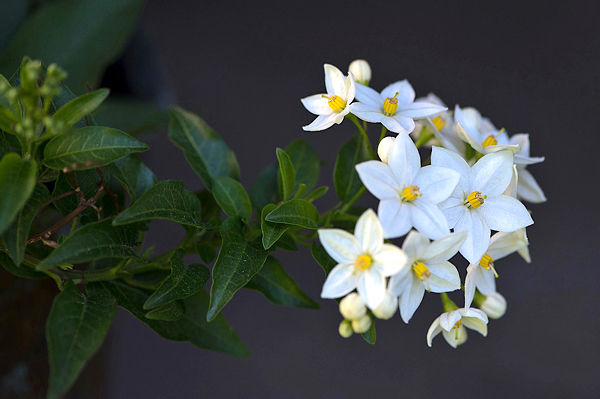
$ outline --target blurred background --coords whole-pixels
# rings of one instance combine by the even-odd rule
[[[1,9],[12,18],[0,26],[0,73],[9,74],[24,52],[47,63],[57,61],[71,73],[70,88],[78,94],[85,92],[85,83],[112,88],[111,99],[96,121],[132,132],[153,130],[140,137],[152,147],[142,157],[160,179],[182,179],[187,189],[198,190],[203,184],[165,133],[165,107],[173,103],[200,114],[238,155],[244,187],[249,188],[262,169],[276,160],[275,149],[301,137],[313,143],[324,162],[320,184],[329,186],[337,149],[355,132],[349,121],[318,133],[300,129],[315,118],[300,104],[300,98],[324,91],[322,63],[330,63],[345,71],[352,59],[365,58],[374,70],[371,86],[378,90],[397,80],[408,79],[420,97],[433,92],[449,106],[473,106],[510,134],[530,133],[532,156],[546,156],[546,162],[528,167],[544,190],[549,202],[528,206],[536,223],[528,229],[533,263],[527,264],[515,254],[497,263],[498,289],[509,302],[505,317],[490,321],[487,339],[472,332],[466,344],[454,350],[438,337],[428,349],[425,337],[430,324],[442,312],[438,295],[428,295],[408,326],[398,317],[377,324],[377,344],[371,347],[358,336],[342,340],[336,331],[341,318],[335,302],[318,298],[325,275],[304,247],[296,253],[275,254],[302,289],[322,306],[318,311],[276,307],[255,291],[241,290],[223,311],[229,323],[253,354],[242,360],[198,349],[190,344],[166,341],[121,308],[103,349],[89,365],[69,398],[192,398],[209,397],[272,398],[447,397],[600,398],[600,311],[598,255],[599,208],[596,202],[598,171],[597,111],[600,106],[600,30],[597,25],[598,3],[593,1],[497,2],[363,2],[232,2],[111,0],[117,12],[99,25],[81,18],[74,28],[64,27],[65,34],[97,32],[92,45],[51,48],[43,43],[31,49],[26,38],[43,22],[30,22],[39,8],[62,3],[68,13],[81,12],[93,19],[100,0],[1,1]],[[178,225],[154,220],[146,240],[159,253],[176,245],[185,233]],[[2,385],[19,378],[19,369],[4,367]],[[338,201],[332,189],[316,206],[324,210]],[[375,207],[378,203],[367,193],[360,204]],[[3,339],[3,355],[9,352],[10,340]],[[462,305],[460,292],[450,296]],[[456,264],[464,277],[464,265]]]

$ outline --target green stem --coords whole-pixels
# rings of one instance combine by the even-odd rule
[[[452,301],[446,293],[441,293],[440,295],[442,302],[444,310],[444,312],[448,312],[459,309],[457,305]]]
[[[371,159],[375,159],[374,153],[372,148],[366,131],[361,125],[356,116],[352,114],[348,114],[346,117],[352,121],[353,121],[359,130],[359,131],[363,137],[364,140],[368,150]]]
[[[366,187],[363,185],[347,203],[340,209],[340,213],[346,213],[354,204],[358,199],[362,197],[362,196],[366,191]]]

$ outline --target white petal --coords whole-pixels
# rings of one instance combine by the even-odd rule
[[[478,191],[487,196],[491,197],[502,194],[509,184],[512,178],[513,171],[512,167],[513,163],[513,155],[508,151],[503,151],[483,156],[472,168],[471,173],[471,181],[473,191]]]
[[[519,145],[520,148],[519,155],[523,157],[528,158],[530,154],[530,146],[529,135],[524,133],[515,134],[510,137],[509,143]]]
[[[461,325],[458,329],[458,331],[453,330],[449,332],[444,330],[442,332],[445,339],[448,344],[454,348],[466,342],[468,335],[467,331],[464,326]]]
[[[419,278],[413,273],[411,273],[412,279],[410,287],[404,291],[399,299],[401,316],[404,322],[407,324],[421,303],[425,292],[423,284]]]
[[[514,163],[517,165],[531,165],[543,162],[545,159],[545,157],[525,157],[522,155],[518,153],[517,152],[514,156]]]
[[[477,110],[473,108],[468,108],[462,109],[456,104],[454,114],[454,120],[462,126],[473,139],[479,141],[480,135],[481,116]]]
[[[384,100],[388,97],[394,97],[398,93],[396,97],[399,107],[404,104],[413,102],[415,98],[415,94],[414,90],[410,84],[407,80],[403,80],[391,84],[382,90],[380,97]]]
[[[357,103],[353,103],[348,107],[351,113],[352,113],[361,119],[368,122],[375,123],[380,123],[385,116],[381,112],[381,110],[365,103],[359,102]]]
[[[322,290],[321,297],[331,299],[338,298],[344,296],[356,288],[362,275],[354,272],[354,264],[339,264],[331,270],[325,282]]]
[[[398,107],[397,113],[404,117],[415,119],[418,119],[432,116],[437,114],[447,109],[446,107],[442,107],[437,105],[423,102],[418,102],[414,103],[409,103]]]
[[[420,156],[417,148],[408,134],[399,134],[395,140],[390,151],[388,163],[396,179],[401,185],[406,186],[412,184],[421,166]]]
[[[454,228],[456,223],[468,210],[464,205],[464,199],[465,197],[459,184],[456,188],[454,193],[446,200],[437,205],[442,211],[447,219],[449,228]]]
[[[495,276],[492,270],[487,270],[480,266],[475,269],[473,273],[473,278],[476,286],[479,291],[484,295],[488,296],[492,295],[496,293],[496,289]]]
[[[416,200],[404,205],[409,209],[411,221],[412,224],[418,231],[432,239],[436,239],[441,237],[450,233],[450,232],[447,220],[444,214],[437,205],[433,205],[418,198]]]
[[[382,303],[385,297],[386,289],[386,282],[384,277],[371,267],[364,272],[362,278],[359,282],[357,288],[359,294],[369,309],[374,310]]]
[[[372,255],[378,252],[382,246],[384,239],[383,234],[383,230],[375,212],[371,209],[369,209],[363,213],[356,223],[354,234],[361,248],[363,253],[367,253]]]
[[[422,195],[421,199],[433,204],[438,204],[448,198],[452,193],[456,187],[460,179],[460,174],[454,170],[434,165],[429,165],[420,169],[417,174],[413,183],[418,186]]]
[[[523,229],[520,229],[511,233],[497,233],[492,236],[489,247],[486,253],[495,260],[497,260],[505,257],[528,245],[528,241],[522,233]]]
[[[480,142],[474,137],[459,123],[456,124],[456,130],[458,135],[464,142],[469,144],[476,151],[480,153],[485,153],[484,148]]]
[[[353,235],[344,230],[338,229],[319,229],[318,232],[319,238],[323,246],[329,255],[338,263],[353,263],[355,260],[362,252],[357,240]]]
[[[356,165],[356,169],[362,182],[369,191],[376,197],[381,200],[391,199],[400,201],[399,190],[403,188],[397,180],[388,165],[382,162],[370,160]]]
[[[435,293],[448,292],[454,291],[460,289],[461,285],[460,277],[456,267],[447,261],[439,261],[441,262],[429,263],[425,263],[431,274],[427,281],[430,291]]]
[[[362,103],[366,105],[376,109],[381,110],[383,105],[379,93],[367,86],[360,84],[356,84],[356,99]]]
[[[427,334],[427,343],[429,347],[431,347],[433,338],[443,331],[440,325],[440,317],[439,317],[434,320],[434,321],[430,327]]]
[[[392,295],[396,296],[400,296],[403,292],[409,288],[412,282],[413,273],[400,273],[392,276],[389,281],[388,286],[388,290]]]
[[[356,84],[355,79],[352,73],[350,72],[349,72],[347,78],[346,76],[345,84],[346,96],[344,99],[347,104],[351,104],[355,97],[356,89]]]
[[[389,116],[384,115],[380,122],[390,131],[400,134],[406,134],[411,132],[415,129],[415,125],[414,121],[410,118],[406,118],[399,115]]]
[[[464,319],[464,317],[469,318],[476,318],[483,322],[483,323],[487,324],[489,321],[488,317],[482,310],[473,308],[462,308],[457,311],[461,314],[461,315]]]
[[[329,95],[335,95],[340,96],[344,101],[347,97],[347,94],[345,86],[345,81],[343,73],[336,67],[329,64],[324,64],[326,90]]]
[[[520,170],[520,179],[518,185],[518,196],[524,200],[531,203],[541,203],[547,201],[543,191],[533,176],[529,171],[525,170]]]
[[[420,259],[424,257],[430,245],[430,241],[425,235],[413,230],[407,236],[404,240],[402,247],[403,250],[407,256],[411,261],[415,261]]]
[[[437,166],[449,168],[457,172],[461,175],[459,182],[459,184],[463,190],[471,192],[471,169],[465,160],[457,154],[449,150],[439,147],[432,147],[431,164]]]
[[[451,331],[456,323],[460,320],[462,316],[461,315],[459,311],[455,310],[455,311],[446,312],[440,316],[440,324],[443,329],[447,331]]]
[[[329,105],[329,99],[322,96],[325,94],[317,94],[301,99],[301,101],[305,108],[310,112],[317,115],[328,115],[334,113],[333,109]]]
[[[406,206],[398,199],[394,200],[382,200],[379,204],[378,209],[378,213],[384,232],[385,238],[397,238],[407,234],[412,226],[410,218],[410,213]]]
[[[479,217],[476,212],[468,211],[458,220],[454,228],[455,232],[463,231],[467,231],[468,235],[460,249],[461,254],[471,263],[479,263],[479,262],[485,253],[489,245],[490,235],[490,229]]]
[[[467,231],[462,231],[460,232],[456,232],[442,237],[432,242],[427,249],[427,250],[422,259],[434,263],[434,262],[445,261],[453,257],[458,251],[467,237]]]
[[[499,195],[494,197],[486,199],[484,203],[476,211],[479,216],[487,225],[491,229],[504,232],[511,232],[533,224],[533,220],[524,205],[519,201],[511,197],[503,195]]]
[[[519,147],[516,145],[490,145],[492,146],[483,147],[483,153],[486,154],[498,152],[503,151],[508,151],[512,153],[513,155],[517,153],[519,151]]]
[[[388,244],[386,243],[381,246],[376,253],[373,253],[374,267],[376,267],[384,277],[400,274],[401,275],[408,272],[408,259],[403,250],[392,244]]]
[[[513,172],[511,180],[508,186],[504,192],[501,194],[506,195],[515,198],[517,197],[517,189],[519,174],[516,165],[513,165]]]
[[[310,124],[302,127],[303,130],[308,131],[319,131],[324,130],[330,127],[335,123],[335,119],[337,115],[336,112],[328,115],[320,115]]]
[[[474,273],[477,269],[481,267],[477,264],[470,264],[467,268],[467,274],[465,280],[465,308],[469,308],[471,306],[474,296],[476,288],[476,280],[477,278]]]

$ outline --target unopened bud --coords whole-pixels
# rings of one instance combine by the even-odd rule
[[[361,334],[367,332],[371,326],[372,322],[371,318],[370,316],[365,314],[362,317],[355,319],[352,320],[352,328],[355,333]]]
[[[372,74],[370,66],[366,60],[360,59],[352,61],[349,67],[349,71],[353,74],[356,82],[364,85],[368,86],[371,79]]]
[[[389,157],[390,152],[395,140],[395,138],[390,136],[383,138],[380,142],[378,146],[378,155],[383,163],[388,163]]]
[[[379,307],[374,310],[373,309],[373,313],[377,318],[386,320],[392,318],[398,308],[398,298],[394,296],[390,293],[386,291],[385,297],[383,301]]]
[[[340,323],[339,328],[339,334],[344,338],[349,338],[353,333],[352,322],[349,320],[344,320]]]
[[[364,302],[356,292],[352,292],[340,301],[339,306],[340,312],[345,319],[350,320],[356,319],[361,317],[365,315],[367,310]]]
[[[504,315],[506,311],[507,307],[507,300],[499,293],[497,292],[492,295],[486,297],[481,304],[480,308],[489,318],[494,319],[498,319]]]

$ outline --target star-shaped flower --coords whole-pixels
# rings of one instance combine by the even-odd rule
[[[487,329],[488,317],[483,311],[471,308],[461,308],[444,313],[435,320],[430,327],[427,334],[427,344],[431,348],[433,338],[441,332],[448,344],[454,348],[464,343],[467,339],[467,332],[465,327],[479,332],[485,337],[487,334]]]
[[[341,71],[333,65],[324,64],[325,76],[325,82],[327,94],[316,94],[300,100],[308,111],[319,116],[310,124],[302,128],[306,131],[318,131],[326,129],[334,124],[340,124],[344,118],[350,111],[349,105],[354,100],[356,89],[356,84],[352,72],[345,78]]]
[[[432,242],[425,236],[412,230],[403,242],[402,248],[408,258],[408,263],[411,267],[411,273],[400,275],[395,275],[391,277],[388,290],[395,296],[400,296],[400,312],[403,320],[406,324],[413,315],[423,299],[425,289],[435,293],[448,292],[460,289],[461,282],[457,269],[447,260],[455,255],[466,238],[467,232],[453,233]]]
[[[415,93],[411,85],[405,79],[389,85],[380,93],[378,93],[370,87],[358,84],[356,88],[356,97],[359,102],[351,105],[351,112],[358,117],[368,122],[377,123],[381,123],[389,130],[396,133],[409,133],[413,131],[415,127],[415,123],[414,119],[425,118],[436,114],[447,109],[438,105],[424,102],[414,102],[415,97]]]
[[[432,165],[449,168],[460,173],[460,179],[456,188],[447,200],[439,204],[448,221],[448,225],[456,232],[466,230],[468,235],[460,250],[461,254],[471,263],[478,263],[488,249],[491,230],[507,232],[512,232],[534,223],[524,205],[516,199],[503,194],[511,181],[513,173],[513,154],[509,151],[501,151],[483,156],[473,167],[469,167],[466,161],[458,155],[449,150],[438,147],[432,147]]]
[[[385,244],[382,228],[374,211],[369,209],[362,214],[355,227],[354,235],[340,229],[318,229],[319,238],[323,246],[328,253],[338,264],[330,272],[325,282],[321,296],[325,298],[338,298],[347,294],[356,288],[361,298],[371,310],[377,309],[384,299],[386,292],[386,277],[396,274],[407,273],[409,270],[406,263],[406,256],[401,249],[391,244]]]
[[[363,183],[371,193],[381,201],[378,208],[378,214],[381,221],[386,238],[393,238],[400,237],[408,233],[413,226],[420,232],[433,239],[449,234],[449,226],[443,213],[437,205],[449,197],[460,178],[460,173],[447,168],[436,166],[426,166],[421,168],[420,156],[417,149],[408,134],[400,134],[394,141],[388,157],[388,164],[377,161],[368,161],[357,165],[356,169]]]

